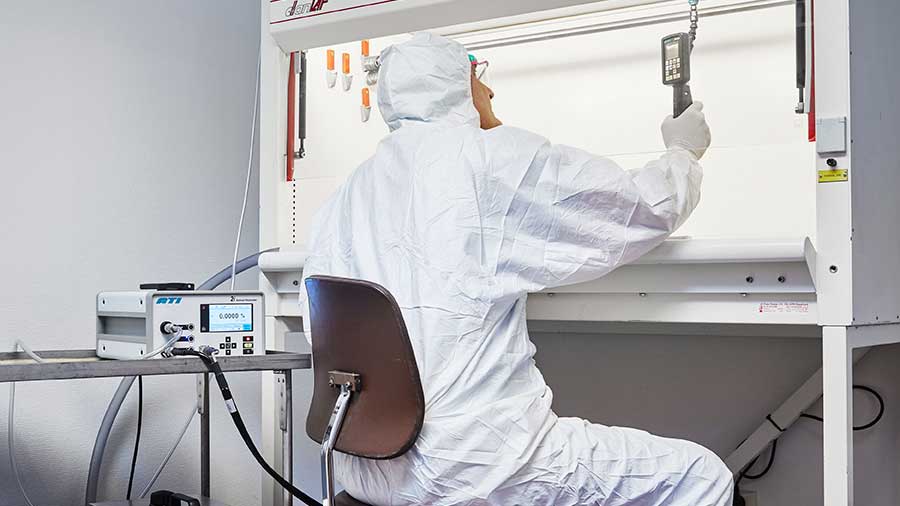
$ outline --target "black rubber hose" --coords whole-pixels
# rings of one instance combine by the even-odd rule
[[[268,464],[259,451],[252,439],[243,421],[232,394],[226,378],[218,363],[208,356],[195,350],[189,349],[172,349],[173,355],[188,355],[198,357],[206,366],[209,371],[214,375],[227,408],[236,427],[248,449],[261,467],[281,486],[295,497],[308,506],[322,506],[322,504],[295,487]]]
[[[138,404],[137,427],[136,435],[132,459],[127,490],[126,498],[129,502],[132,497],[132,493],[136,467],[139,451],[142,431],[143,411],[143,385],[142,376],[138,376]]]

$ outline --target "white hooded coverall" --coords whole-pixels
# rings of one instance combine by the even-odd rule
[[[699,199],[702,174],[695,156],[677,147],[641,169],[627,172],[611,161],[507,125],[483,132],[472,98],[470,61],[463,46],[431,34],[419,34],[382,52],[377,104],[391,132],[316,215],[309,243],[310,253],[303,276],[328,275],[368,280],[385,286],[398,300],[414,349],[426,398],[424,429],[409,453],[386,462],[336,455],[338,480],[353,497],[374,505],[629,506],[731,506],[732,475],[716,455],[694,443],[657,437],[639,430],[604,426],[573,418],[559,418],[551,409],[552,395],[533,359],[535,351],[526,327],[526,298],[530,292],[595,279],[645,254],[663,241],[689,216]]]

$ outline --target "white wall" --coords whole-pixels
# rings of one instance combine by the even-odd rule
[[[132,289],[140,282],[176,280],[200,281],[230,262],[245,176],[259,32],[259,10],[256,2],[178,1],[133,2],[92,0],[80,2],[2,2],[0,9],[0,160],[4,192],[0,202],[0,251],[5,289],[0,296],[0,349],[10,349],[14,338],[20,337],[37,349],[89,349],[94,347],[94,295],[102,289]],[[81,505],[93,437],[118,380],[65,381],[19,384],[17,420],[19,463],[32,498],[39,504]],[[146,378],[144,437],[136,482],[141,488],[173,440],[170,431],[183,420],[195,399],[194,377],[162,378]],[[213,484],[216,498],[240,505],[259,504],[261,477],[234,430],[216,392],[213,399]],[[125,405],[114,431],[103,470],[101,498],[124,498],[135,420],[134,395]],[[157,486],[192,492],[200,489],[197,421]],[[257,439],[260,433],[259,376],[247,373],[231,380],[245,417]],[[14,487],[6,457],[6,387],[0,386],[0,505],[25,504]],[[257,189],[254,181],[244,234],[243,253],[254,251],[257,243]],[[245,288],[257,285],[253,274],[242,280]]]

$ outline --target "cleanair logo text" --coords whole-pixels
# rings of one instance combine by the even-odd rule
[[[322,11],[328,0],[313,0],[312,2],[300,3],[299,0],[295,0],[291,6],[286,10],[285,15],[288,17],[300,16],[309,13]]]

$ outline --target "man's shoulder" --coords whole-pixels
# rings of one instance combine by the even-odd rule
[[[551,145],[547,138],[527,130],[521,128],[503,125],[483,132],[487,156],[493,168],[502,167],[527,167],[540,152],[547,150]]]
[[[539,145],[549,143],[547,138],[525,129],[513,126],[503,125],[483,132],[486,139],[495,140],[502,142],[513,140],[521,142],[535,143]]]

